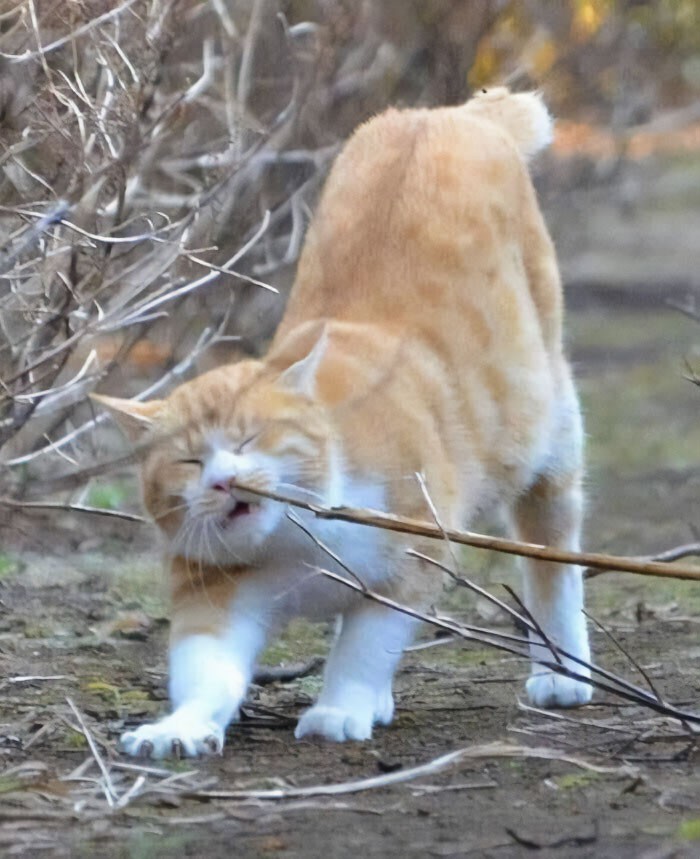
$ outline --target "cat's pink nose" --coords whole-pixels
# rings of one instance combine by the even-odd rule
[[[219,480],[212,484],[211,488],[216,491],[219,491],[229,493],[235,485],[236,481],[234,477],[230,477],[223,480]]]

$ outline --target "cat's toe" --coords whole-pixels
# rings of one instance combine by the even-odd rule
[[[221,753],[224,737],[222,728],[213,722],[193,719],[184,719],[174,714],[155,723],[144,725],[133,731],[126,732],[121,736],[119,745],[122,751],[130,756],[159,759],[169,757],[181,758],[186,757],[196,757]]]
[[[316,705],[303,714],[295,730],[295,738],[300,739],[307,736],[318,736],[331,741],[342,742],[349,740],[354,740],[358,741],[370,739],[372,735],[372,717],[362,714],[354,714],[340,708]]]
[[[585,705],[591,701],[593,690],[592,685],[552,672],[542,672],[533,675],[527,680],[526,689],[529,700],[532,705],[544,709],[571,708]]]

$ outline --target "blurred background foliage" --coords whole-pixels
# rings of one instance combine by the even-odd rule
[[[694,0],[382,0],[0,0],[0,496],[18,499],[31,487],[45,494],[60,476],[105,455],[86,396],[91,389],[147,397],[212,364],[263,350],[283,311],[307,223],[325,175],[344,140],[356,125],[388,105],[459,104],[476,88],[504,82],[516,89],[540,87],[559,120],[555,145],[536,173],[572,297],[635,286],[639,296],[662,283],[684,297],[697,286],[700,250],[689,249],[688,234],[696,235],[700,138],[700,5]]]

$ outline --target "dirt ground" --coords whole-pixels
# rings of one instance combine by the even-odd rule
[[[318,674],[254,688],[240,723],[231,728],[223,758],[168,763],[149,772],[111,767],[116,794],[134,793],[122,808],[110,809],[99,785],[100,774],[77,720],[83,719],[102,760],[128,764],[114,749],[120,731],[165,709],[166,608],[157,563],[144,526],[118,527],[95,519],[59,522],[53,519],[17,522],[17,544],[0,554],[0,795],[0,855],[93,857],[236,856],[326,857],[339,856],[520,857],[688,857],[700,855],[700,751],[688,727],[602,694],[580,712],[549,714],[529,711],[518,702],[528,666],[496,651],[452,644],[409,653],[397,679],[397,719],[367,744],[327,745],[293,739],[293,722],[320,687]],[[700,431],[698,390],[683,379],[683,361],[699,341],[697,325],[662,305],[654,311],[603,305],[571,313],[570,342],[587,416],[590,467],[587,547],[638,555],[697,540]],[[589,582],[589,609],[635,658],[667,700],[700,712],[700,590],[697,585],[606,574]],[[389,786],[344,793],[271,799],[252,795],[255,790],[281,791],[400,774],[461,748],[467,751],[444,769]],[[328,630],[297,623],[264,657],[268,665],[298,663],[325,652]],[[513,575],[509,561],[474,551],[464,554],[465,570],[492,589]],[[506,623],[485,604],[456,590],[445,595],[445,611],[486,624]],[[593,631],[594,652],[599,663],[643,684],[636,669],[601,631]],[[93,489],[92,504],[128,504],[129,481]],[[215,796],[216,791],[242,791],[238,797]]]

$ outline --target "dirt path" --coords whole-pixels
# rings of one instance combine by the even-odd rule
[[[407,856],[564,857],[691,857],[700,853],[700,753],[685,727],[599,694],[585,711],[555,716],[525,711],[517,704],[527,666],[491,650],[443,646],[410,654],[397,683],[398,719],[369,743],[331,746],[293,740],[293,721],[319,688],[318,675],[255,689],[241,723],[231,730],[223,759],[166,765],[177,778],[164,786],[162,774],[148,774],[143,785],[154,790],[112,812],[93,781],[100,774],[94,763],[74,774],[89,781],[63,780],[92,757],[66,698],[71,698],[107,759],[124,724],[137,723],[164,709],[165,610],[155,558],[148,552],[144,531],[130,538],[96,523],[82,521],[79,533],[41,530],[52,543],[44,551],[0,553],[0,741],[0,855],[93,857],[227,856],[248,857]],[[682,360],[698,339],[696,326],[671,312],[637,314],[593,308],[572,316],[570,340],[586,408],[590,439],[589,548],[644,553],[697,538],[700,435],[697,390],[682,380]],[[631,653],[669,700],[700,711],[700,589],[686,583],[663,583],[608,575],[589,584],[589,607]],[[443,771],[389,787],[339,795],[272,800],[204,797],[207,790],[288,788],[351,781],[404,770],[465,747],[470,754]],[[327,631],[298,623],[266,656],[267,663],[295,662],[325,651]],[[455,590],[446,596],[446,608],[457,616],[491,624],[505,623],[484,605]],[[512,574],[503,558],[465,553],[465,568],[492,586]],[[595,632],[593,645],[599,662],[639,682],[634,669],[601,633]],[[141,775],[134,771],[114,771],[116,793],[122,795]],[[529,756],[545,749],[552,759]],[[64,545],[62,556],[48,550]]]

